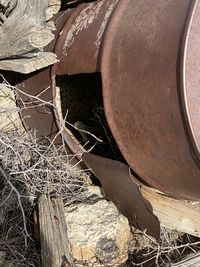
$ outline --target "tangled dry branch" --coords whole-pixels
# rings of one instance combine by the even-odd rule
[[[14,266],[39,266],[39,253],[36,248],[36,243],[32,238],[33,234],[32,215],[37,203],[37,199],[42,193],[61,196],[66,206],[78,201],[86,201],[86,183],[87,177],[82,170],[79,169],[77,165],[73,165],[73,157],[67,154],[65,148],[64,143],[58,147],[48,139],[44,138],[40,140],[15,126],[16,120],[13,120],[13,112],[17,112],[18,108],[6,108],[3,104],[0,108],[0,115],[11,119],[8,122],[14,125],[8,131],[3,128],[0,129],[0,229],[0,250],[6,253],[7,258],[13,262]],[[30,96],[34,106],[36,102],[40,105],[47,104],[40,101],[38,97]],[[5,94],[0,94],[11,101],[15,101],[12,96]],[[4,83],[2,87],[8,86],[13,90],[8,84]],[[34,253],[30,250],[35,247]]]

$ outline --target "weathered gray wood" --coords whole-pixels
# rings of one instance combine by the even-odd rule
[[[199,267],[200,265],[200,252],[196,253],[194,253],[183,260],[177,263],[171,265],[170,267]]]
[[[35,71],[48,66],[57,62],[58,62],[56,55],[53,53],[43,52],[39,52],[38,54],[33,57],[27,58],[23,58],[7,60],[0,61],[0,69],[2,69],[10,71],[15,71],[20,73],[27,74]]]
[[[161,224],[167,228],[190,234],[194,236],[200,237],[200,202],[196,202],[180,200],[175,199],[171,198],[156,190],[145,186],[141,186],[141,192],[144,198],[148,200],[153,208],[153,212],[158,218]]]
[[[45,22],[50,19],[53,15],[59,11],[62,0],[0,0],[0,4],[3,8],[0,14],[0,69],[11,70],[23,73],[29,73],[33,71],[50,65],[55,63],[55,56],[51,53],[46,54],[46,52],[40,53],[46,45],[48,45],[54,38],[53,30],[55,29],[52,25],[52,23]],[[29,63],[32,59],[32,54],[34,54],[33,63]],[[19,59],[23,59],[18,62]]]
[[[42,262],[42,266],[47,267],[59,267],[63,266],[68,267],[72,266],[72,259],[70,253],[70,248],[68,240],[67,232],[67,228],[65,219],[63,206],[62,199],[50,199],[50,197],[45,195],[41,195],[39,202],[39,216],[40,232],[41,248]]]
[[[61,5],[61,1],[59,0],[49,0],[48,8],[46,10],[46,19],[47,21],[52,18],[54,14],[58,13],[58,12],[60,9]]]
[[[46,0],[43,1],[39,0],[18,0],[16,6],[10,15],[6,18],[4,22],[0,28],[0,58],[2,59],[18,55],[17,56],[25,54],[39,47],[42,47],[50,42],[54,37],[50,29],[46,28],[46,15],[45,13],[48,6],[48,1]],[[38,30],[42,30],[45,37],[41,36],[42,39],[37,42],[32,41],[34,35]]]

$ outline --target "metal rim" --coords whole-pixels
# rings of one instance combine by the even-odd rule
[[[182,56],[181,72],[182,92],[182,102],[188,131],[198,158],[200,161],[200,82],[200,51],[199,47],[200,41],[200,25],[199,21],[200,15],[200,0],[193,0],[192,6],[190,14],[188,18],[187,26],[185,31],[183,47]]]

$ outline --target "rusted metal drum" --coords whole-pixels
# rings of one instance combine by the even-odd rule
[[[24,92],[28,92],[40,97],[45,101],[50,102],[44,107],[35,107],[27,99],[25,95],[20,95],[23,101],[27,101],[27,108],[22,113],[23,119],[26,126],[37,130],[38,135],[45,135],[53,139],[60,131],[70,151],[80,159],[84,149],[77,140],[65,126],[62,115],[60,100],[62,96],[56,83],[56,76],[82,73],[101,72],[103,96],[106,117],[110,128],[120,150],[128,164],[139,179],[173,197],[194,200],[200,200],[200,79],[200,50],[199,46],[200,36],[200,0],[139,0],[100,0],[90,3],[84,3],[59,15],[56,21],[57,26],[56,39],[46,50],[56,52],[60,62],[52,67],[28,76],[21,76],[21,82],[17,86]]]
[[[103,86],[103,93],[106,116],[112,132],[123,155],[133,170],[143,181],[173,197],[195,200],[200,200],[200,170],[199,166],[200,132],[200,32],[200,1],[182,0],[159,1],[155,0],[121,0],[118,4],[108,26],[104,41],[101,67]]]

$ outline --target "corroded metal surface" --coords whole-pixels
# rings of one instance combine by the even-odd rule
[[[145,182],[173,197],[200,200],[200,169],[193,158],[189,137],[185,131],[184,115],[180,106],[180,55],[182,43],[182,34],[185,29],[185,25],[191,4],[191,0],[161,1],[153,0],[149,1],[125,0],[119,2],[114,14],[109,22],[104,42],[101,68],[103,85],[103,93],[106,116],[111,130],[122,153],[130,166]],[[199,118],[199,112],[192,111],[194,117]],[[198,95],[198,85],[193,89]],[[197,107],[200,101],[196,99]]]
[[[25,93],[29,93],[37,96],[50,103],[37,107],[28,101],[26,95],[19,94],[23,101],[27,100],[26,107],[22,112],[23,121],[27,127],[37,131],[38,136],[48,136],[53,139],[60,131],[69,150],[79,159],[85,151],[77,140],[66,126],[63,118],[60,101],[62,96],[55,76],[82,73],[101,71],[103,96],[106,116],[109,126],[123,156],[136,175],[144,182],[173,197],[194,200],[200,200],[200,92],[199,88],[200,72],[200,50],[199,46],[200,38],[200,0],[147,0],[101,0],[93,2],[83,3],[59,15],[56,33],[57,37],[51,45],[47,47],[47,51],[55,51],[60,61],[58,64],[28,76],[21,76],[21,82],[17,86]],[[141,197],[136,184],[130,178],[128,166],[118,162],[85,153],[83,159],[85,163],[101,181],[106,197],[114,202],[122,213],[128,217],[131,223],[143,230],[147,228],[150,234],[158,237],[159,222],[152,214],[151,206]],[[72,88],[78,90],[81,88]]]
[[[99,70],[99,57],[102,39],[108,21],[116,5],[119,0],[101,0],[86,4],[82,4],[75,8],[73,12],[66,22],[61,33],[56,45],[55,49],[55,53],[57,54],[60,61],[59,63],[55,65],[55,69],[57,75],[73,74],[82,73],[90,73],[95,72]]]
[[[152,208],[150,204],[141,194],[136,183],[131,179],[130,174],[129,166],[126,165],[120,162],[108,159],[102,157],[87,153],[83,154],[83,160],[87,167],[92,169],[92,171],[100,181],[103,187],[103,191],[106,198],[116,204],[120,212],[128,218],[130,224],[142,230],[142,231],[147,230],[147,233],[153,236],[158,240],[160,236],[160,224],[156,216],[153,215]]]
[[[32,130],[37,137],[44,136],[49,137],[47,138],[53,139],[58,130],[55,123],[55,119],[53,111],[52,100],[51,81],[50,76],[50,72],[49,67],[45,69],[37,72],[32,75],[18,75],[18,82],[17,87],[20,91],[17,92],[17,103],[21,109],[20,114],[23,123],[26,129]],[[23,80],[19,80],[21,77]],[[35,97],[29,97],[33,95]]]

